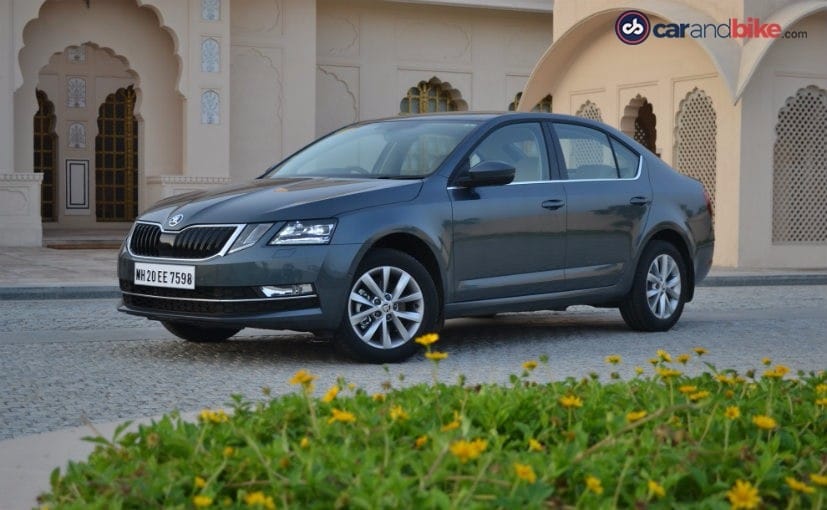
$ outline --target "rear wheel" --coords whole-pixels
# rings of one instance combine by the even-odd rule
[[[347,309],[337,335],[339,345],[355,358],[372,363],[399,362],[416,353],[417,345],[414,340],[417,336],[435,331],[438,327],[439,303],[437,292],[432,278],[424,266],[411,256],[395,250],[381,249],[368,254],[360,265],[347,297]]]
[[[671,328],[681,316],[686,299],[687,280],[685,263],[680,253],[672,244],[662,241],[652,241],[643,252],[635,274],[632,289],[620,306],[621,315],[630,328],[641,331],[665,331]]]
[[[225,341],[239,332],[242,328],[211,327],[206,327],[180,322],[162,321],[162,325],[171,333],[180,338],[191,342],[204,343]]]

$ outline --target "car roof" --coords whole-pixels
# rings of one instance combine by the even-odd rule
[[[556,121],[574,120],[588,124],[598,125],[606,128],[604,124],[585,118],[568,115],[542,112],[487,111],[462,111],[458,112],[448,112],[402,115],[367,120],[357,123],[362,124],[381,122],[420,122],[424,120],[431,121],[474,121],[483,122],[500,119],[538,119]]]

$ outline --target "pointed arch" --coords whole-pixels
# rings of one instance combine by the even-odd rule
[[[590,100],[586,100],[578,109],[575,115],[581,117],[596,121],[601,122],[603,121],[601,112],[599,107],[595,103]]]
[[[679,171],[700,181],[708,192],[714,206],[716,197],[717,161],[717,114],[711,98],[705,92],[696,87],[681,101],[676,115],[674,143],[674,161],[673,166]]]
[[[772,243],[827,243],[827,90],[811,85],[800,89],[786,100],[785,104],[779,111],[775,128],[776,138],[773,148],[773,210]]]
[[[656,117],[654,114],[652,105],[647,98],[639,94],[624,107],[624,113],[620,123],[620,130],[654,153],[657,153],[656,141],[657,143]]]
[[[410,88],[400,103],[400,115],[438,112],[467,111],[468,106],[460,91],[452,87],[450,83],[442,81],[435,76],[427,81],[421,81],[415,86]]]

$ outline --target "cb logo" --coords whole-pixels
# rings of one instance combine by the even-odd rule
[[[623,43],[631,45],[636,45],[641,43],[647,39],[650,33],[651,25],[646,15],[638,11],[624,11],[617,19],[615,26],[615,32],[617,36]]]

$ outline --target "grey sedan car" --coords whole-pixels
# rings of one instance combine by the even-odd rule
[[[159,321],[172,333],[191,342],[224,341],[245,327],[302,330],[327,335],[357,359],[373,362],[396,362],[415,354],[415,337],[440,330],[445,319],[510,312],[564,308],[577,304],[619,308],[624,321],[636,331],[665,331],[673,326],[710,268],[714,247],[710,199],[700,183],[675,171],[632,139],[606,125],[575,117],[537,113],[482,114],[470,113],[393,118],[350,125],[313,143],[278,164],[256,180],[215,190],[182,195],[163,200],[138,217],[121,251],[117,268],[124,300],[119,310]]]

